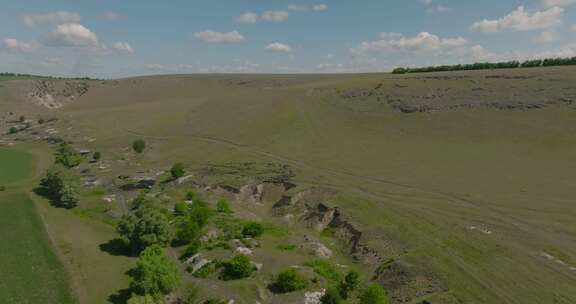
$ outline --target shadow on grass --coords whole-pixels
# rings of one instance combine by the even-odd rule
[[[126,304],[127,302],[130,298],[132,294],[132,289],[130,288],[126,288],[120,290],[113,294],[108,297],[108,302],[114,304]]]
[[[132,249],[126,241],[120,238],[116,238],[111,240],[106,243],[100,244],[99,247],[101,251],[106,252],[111,255],[116,256],[136,257],[139,255],[134,253]]]

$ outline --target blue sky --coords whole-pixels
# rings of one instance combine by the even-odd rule
[[[407,66],[532,58],[546,56],[576,56],[576,0],[535,0],[527,1],[485,0],[481,1],[431,0],[327,0],[323,1],[245,0],[217,0],[207,1],[185,0],[156,1],[148,0],[0,0],[4,2],[0,14],[0,71],[77,76],[83,75],[108,78],[147,74],[170,73],[250,72],[255,73],[299,73],[387,71],[398,66]]]

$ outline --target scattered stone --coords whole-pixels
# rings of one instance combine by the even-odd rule
[[[246,247],[237,247],[235,251],[237,253],[245,255],[252,255],[253,253],[254,252],[250,249]]]
[[[320,291],[312,292],[306,292],[304,296],[304,303],[307,304],[320,304],[321,302],[321,298],[325,295],[326,291],[325,289],[321,289]]]

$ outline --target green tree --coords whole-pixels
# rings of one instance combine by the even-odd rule
[[[390,302],[388,295],[385,289],[381,285],[374,284],[365,289],[359,298],[361,304],[389,304]]]
[[[193,219],[189,217],[179,220],[176,229],[176,237],[175,241],[176,245],[184,245],[189,243],[196,239],[200,236],[201,231],[200,227],[197,222]]]
[[[39,193],[51,200],[54,205],[66,208],[73,208],[78,204],[79,200],[78,190],[79,186],[78,178],[59,164],[55,164],[48,169],[44,177],[40,182]]]
[[[198,225],[200,227],[204,227],[207,223],[212,214],[212,212],[205,201],[197,200],[189,207],[188,215],[189,213],[190,218],[194,220]]]
[[[146,143],[145,141],[141,139],[137,139],[132,143],[132,147],[134,151],[138,154],[139,154],[143,153],[146,147]]]
[[[322,304],[338,304],[342,302],[342,298],[337,290],[333,288],[330,288],[326,290],[325,294],[321,297],[320,302]]]
[[[172,179],[177,179],[184,176],[185,174],[185,167],[183,163],[176,163],[171,167],[170,171]]]
[[[254,238],[258,237],[262,235],[264,231],[262,224],[255,222],[251,222],[244,225],[242,231],[242,235],[246,237],[250,237]]]
[[[270,286],[272,291],[276,293],[287,293],[303,289],[307,287],[307,283],[306,279],[301,276],[295,269],[289,269],[282,272],[277,275],[274,282]]]
[[[183,252],[180,257],[181,260],[185,260],[198,253],[201,247],[201,241],[198,239],[191,241],[188,245]]]
[[[17,127],[11,127],[9,130],[9,134],[15,134],[19,131]]]
[[[350,271],[345,277],[343,281],[339,283],[338,289],[341,297],[345,299],[349,298],[352,292],[358,288],[360,284],[360,277],[357,271]]]
[[[97,151],[93,153],[93,159],[95,162],[99,162],[101,160],[102,156],[100,152]]]
[[[132,280],[130,286],[138,295],[149,295],[158,300],[164,295],[168,294],[177,288],[181,282],[181,277],[176,264],[166,255],[163,248],[157,245],[152,245],[144,250],[139,257],[135,267],[131,272]]]
[[[236,255],[233,259],[226,263],[225,263],[223,271],[220,277],[224,280],[233,280],[245,278],[250,277],[255,270],[255,268],[248,257],[243,255]]]
[[[81,163],[83,159],[81,155],[68,144],[66,143],[61,143],[55,154],[55,162],[64,166],[68,168],[72,168],[77,166]]]
[[[123,216],[116,227],[119,234],[128,240],[131,247],[135,252],[139,252],[149,246],[157,244],[162,245],[167,245],[172,239],[174,233],[167,214],[160,209],[153,206],[150,202],[145,201],[139,203],[135,209],[128,214]]]
[[[221,213],[225,213],[228,214],[233,213],[231,209],[230,205],[227,200],[221,199],[217,202],[217,211]]]

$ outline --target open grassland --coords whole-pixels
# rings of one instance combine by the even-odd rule
[[[0,250],[0,297],[3,303],[52,303],[57,304],[74,303],[68,284],[68,276],[61,262],[53,251],[50,240],[33,202],[25,193],[17,189],[0,192],[0,238],[2,242]],[[32,167],[32,156],[27,153],[14,150],[0,150],[0,178],[2,182],[11,182],[11,185],[28,177]]]
[[[389,240],[401,240],[409,249],[403,258],[414,266],[429,269],[445,283],[451,296],[463,303],[576,303],[576,209],[573,201],[576,196],[576,128],[575,107],[569,100],[576,100],[576,69],[568,67],[407,75],[245,76],[156,76],[112,81],[92,88],[84,97],[57,113],[62,119],[63,129],[69,128],[95,140],[82,144],[103,153],[110,175],[134,174],[143,167],[166,168],[177,160],[195,168],[210,163],[247,162],[275,162],[290,165],[296,172],[295,181],[302,185],[326,187],[340,192],[333,202],[362,227],[375,247],[390,255]],[[111,228],[50,208],[47,219],[62,246],[75,246],[70,262],[96,290],[104,278],[96,277],[102,268],[124,263],[121,259],[99,256],[101,263],[94,267],[89,263],[101,253],[93,251],[94,245],[114,236]],[[150,146],[144,155],[134,158],[127,157],[126,149],[135,138],[144,138]],[[101,299],[112,286],[91,293]],[[116,284],[125,284],[125,278],[115,275]],[[84,228],[68,229],[68,224]]]

